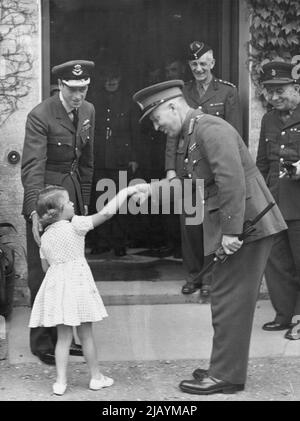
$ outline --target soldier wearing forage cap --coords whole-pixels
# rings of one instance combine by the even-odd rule
[[[181,89],[184,84],[181,80],[160,83],[146,88],[136,93],[133,98],[140,106],[143,112],[142,119],[149,115],[156,130],[160,130],[173,138],[182,133],[181,164],[191,180],[204,180],[204,245],[205,255],[213,254],[222,244],[225,253],[230,255],[224,263],[216,263],[212,276],[211,295],[212,323],[214,330],[213,344],[209,369],[198,369],[193,372],[194,379],[181,381],[180,387],[184,392],[202,395],[217,393],[233,393],[243,389],[245,384],[252,323],[260,283],[272,244],[274,234],[286,229],[286,225],[276,204],[255,226],[256,230],[242,242],[238,237],[242,232],[245,221],[253,218],[274,200],[242,139],[232,125],[215,116],[205,114],[202,110],[190,108],[183,96]],[[146,184],[141,199],[146,197],[151,193],[157,199],[160,185],[168,183],[168,179],[158,183]]]
[[[90,61],[80,60],[66,62],[52,68],[53,75],[58,79],[59,93],[46,99],[35,107],[28,115],[26,123],[25,136],[22,160],[21,177],[24,190],[23,212],[26,222],[28,278],[32,304],[44,277],[40,261],[39,252],[40,237],[38,219],[35,209],[35,205],[38,192],[47,185],[59,185],[64,187],[68,192],[77,214],[86,214],[90,198],[90,194],[93,171],[93,150],[95,113],[93,105],[85,100],[94,63]],[[56,328],[49,328],[39,327],[30,330],[30,341],[31,351],[47,364],[55,364],[54,351],[56,339]],[[73,347],[70,352],[77,355],[82,351]]]
[[[273,331],[289,329],[284,336],[288,339],[300,339],[300,327],[299,322],[300,316],[300,182],[299,178],[300,142],[300,84],[292,64],[280,61],[273,61],[262,66],[261,81],[265,90],[265,97],[273,109],[264,115],[262,120],[257,159],[257,165],[264,177],[279,207],[288,226],[288,230],[277,235],[266,269],[266,280],[271,300],[276,313],[274,320],[263,325],[264,330]],[[290,163],[295,175],[288,173],[284,165],[286,163]],[[291,326],[292,318],[297,315],[297,326]]]
[[[200,41],[193,41],[189,46],[187,50],[186,58],[194,77],[192,81],[186,82],[182,90],[185,98],[190,107],[195,108],[200,108],[203,112],[223,118],[232,125],[241,133],[241,120],[240,109],[237,90],[233,84],[215,77],[212,73],[215,63],[212,47]],[[181,229],[182,245],[183,263],[188,273],[188,278],[186,283],[182,288],[182,293],[189,294],[195,292],[196,288],[191,281],[195,274],[200,271],[204,261],[202,241],[203,241],[203,232],[202,225],[186,226],[184,213],[181,217]],[[166,165],[167,175],[170,179],[176,174],[182,173],[183,169],[179,164],[181,152],[181,143],[176,139],[169,138],[166,145]],[[207,296],[209,290],[207,285],[208,275],[203,281],[202,296]]]

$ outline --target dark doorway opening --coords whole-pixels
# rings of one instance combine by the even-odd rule
[[[50,28],[50,66],[69,60],[81,58],[96,60],[101,56],[101,51],[107,50],[118,59],[122,66],[124,76],[131,91],[141,88],[145,83],[145,75],[149,66],[162,65],[165,56],[170,53],[176,53],[184,58],[187,45],[194,40],[206,41],[214,49],[216,60],[215,75],[238,85],[238,0],[99,0],[49,0]]]

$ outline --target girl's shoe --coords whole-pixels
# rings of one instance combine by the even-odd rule
[[[91,379],[89,385],[89,389],[94,390],[99,390],[106,387],[112,386],[114,382],[115,381],[111,378],[103,375],[101,379]]]
[[[63,395],[65,393],[67,386],[67,384],[57,383],[57,382],[53,384],[53,393],[57,395]]]

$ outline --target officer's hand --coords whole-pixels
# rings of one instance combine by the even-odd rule
[[[230,255],[235,253],[235,252],[239,250],[243,243],[243,241],[238,240],[238,236],[228,235],[223,235],[222,240],[222,246],[226,254]]]
[[[128,164],[128,165],[131,170],[133,174],[137,171],[139,165],[138,164],[136,161],[130,161]]]
[[[40,232],[42,229],[40,224],[39,221],[37,213],[33,213],[32,216],[32,231],[34,239],[38,246],[40,246],[41,242],[40,237]]]
[[[88,205],[84,205],[84,216],[87,216],[88,214]]]
[[[168,170],[166,174],[167,181],[168,180],[172,180],[170,179],[176,178],[176,171],[174,170]]]
[[[296,171],[295,175],[294,175],[290,178],[293,180],[299,180],[300,178],[300,160],[292,164],[296,169]]]

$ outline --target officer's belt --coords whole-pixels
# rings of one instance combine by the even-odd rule
[[[209,182],[207,183],[205,183],[204,190],[204,200],[206,200],[210,197],[211,197],[215,196],[218,192],[218,187],[215,183],[214,180],[209,180]],[[260,174],[256,166],[246,169],[245,172],[245,178],[249,180],[249,179],[258,175],[259,174]]]
[[[76,159],[71,162],[54,162],[56,163],[47,162],[46,166],[46,170],[49,171],[58,172],[64,174],[70,173],[71,174],[75,172],[78,168],[78,162]]]

